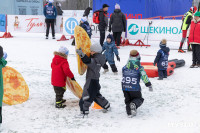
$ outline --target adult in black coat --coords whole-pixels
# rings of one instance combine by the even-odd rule
[[[108,26],[108,18],[107,14],[108,8],[109,6],[106,4],[104,4],[102,9],[100,10],[99,11],[99,20],[100,22],[98,26],[100,33],[100,43],[102,47],[105,39],[105,33]]]
[[[91,7],[87,7],[89,8],[86,8],[84,12],[83,17],[87,17],[87,19],[89,15],[91,10],[93,9]]]
[[[109,32],[111,32],[111,30],[112,30],[114,38],[117,44],[118,47],[120,44],[120,43],[122,32],[126,32],[126,16],[122,13],[120,9],[120,5],[118,4],[116,4],[115,7],[114,13],[112,15],[110,19],[109,28]]]
[[[56,2],[56,7],[58,16],[59,15],[63,15],[63,12],[61,8],[61,4],[58,2]]]

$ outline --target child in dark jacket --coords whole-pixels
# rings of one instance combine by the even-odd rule
[[[76,117],[80,118],[84,118],[85,116],[87,117],[89,113],[89,108],[93,102],[94,101],[103,108],[106,113],[109,109],[110,111],[110,103],[101,95],[100,90],[101,87],[99,83],[100,74],[100,70],[101,68],[105,63],[105,57],[101,54],[102,50],[102,49],[101,45],[97,44],[93,44],[90,49],[91,51],[91,57],[89,57],[83,53],[81,49],[77,49],[76,51],[77,53],[81,58],[83,62],[84,63],[88,66],[86,76],[86,84],[85,82],[83,93],[79,103],[81,114]]]
[[[66,91],[66,78],[68,77],[72,79],[72,80],[76,80],[74,78],[74,76],[69,67],[68,60],[67,62],[67,57],[69,53],[68,49],[65,47],[60,47],[60,48],[58,52],[54,52],[54,57],[51,64],[52,71],[51,82],[54,88],[54,90],[56,94],[56,108],[64,108],[67,106],[62,104],[65,102],[67,101],[63,99],[64,92]]]
[[[130,52],[130,56],[127,64],[123,67],[122,72],[123,76],[122,83],[122,89],[124,94],[126,107],[127,114],[129,118],[131,118],[137,114],[137,108],[139,108],[142,104],[144,100],[142,97],[140,82],[140,79],[142,79],[146,86],[147,87],[149,87],[149,91],[153,91],[153,89],[151,83],[148,78],[144,69],[140,64],[140,56],[137,50],[133,50]]]
[[[86,31],[89,37],[90,38],[91,38],[92,32],[92,30],[88,22],[86,17],[82,17],[81,20],[80,26]]]
[[[7,62],[3,57],[4,53],[3,54],[3,49],[0,45],[0,125],[2,122],[2,108],[3,94],[4,90],[3,89],[3,81],[2,68],[6,66]]]
[[[167,42],[166,39],[163,39],[160,43],[160,48],[161,48],[157,53],[157,55],[154,61],[154,67],[157,63],[159,77],[158,80],[163,80],[163,78],[167,78],[167,74],[168,62],[168,58],[170,49],[167,47],[166,46]]]
[[[109,34],[107,37],[107,39],[103,46],[103,48],[102,53],[103,51],[106,58],[106,63],[107,61],[110,65],[112,69],[113,73],[117,74],[118,71],[116,66],[115,64],[114,57],[114,53],[116,56],[118,61],[120,61],[120,59],[117,47],[116,46],[112,35]],[[104,69],[104,73],[108,72],[108,65],[105,63],[103,67]]]

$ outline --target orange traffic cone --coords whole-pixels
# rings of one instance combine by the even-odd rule
[[[99,106],[95,101],[94,104],[92,108],[95,109],[104,109],[100,106]]]
[[[60,39],[56,41],[65,41],[70,39],[66,39],[65,35],[62,35]]]
[[[5,38],[13,38],[13,37],[9,31],[8,33],[7,33]]]
[[[70,39],[74,39],[74,36],[72,34]]]

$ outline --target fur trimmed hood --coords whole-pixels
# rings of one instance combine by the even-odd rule
[[[55,50],[54,55],[57,55],[66,59],[67,59],[67,55],[56,51]]]

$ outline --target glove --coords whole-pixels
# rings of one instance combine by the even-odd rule
[[[83,53],[81,47],[80,49],[76,49],[76,53],[82,58],[86,55]]]
[[[152,92],[153,92],[153,90],[152,86],[149,86],[149,91]]]
[[[73,81],[76,81],[74,77],[70,79]]]
[[[116,56],[118,61],[120,62],[120,57],[118,55]]]

